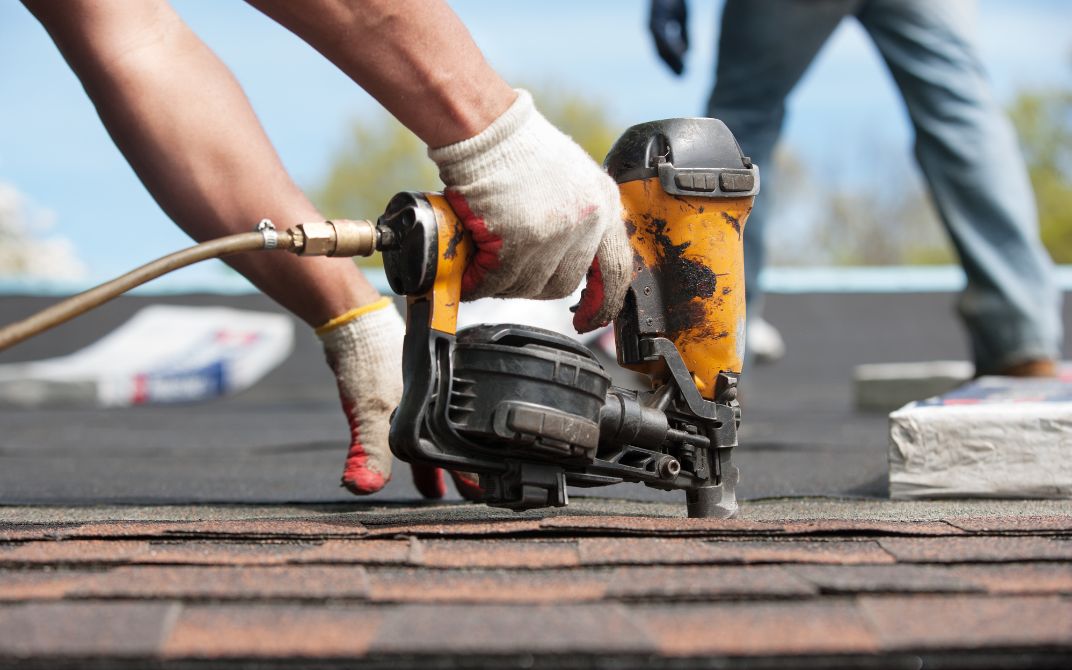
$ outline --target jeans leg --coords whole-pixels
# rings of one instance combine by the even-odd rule
[[[1061,336],[1060,295],[1055,283],[1051,262],[1040,242],[1034,198],[1014,132],[992,93],[973,43],[974,3],[969,0],[867,0],[857,15],[883,56],[905,100],[916,133],[915,152],[939,212],[960,257],[967,279],[967,288],[958,300],[958,311],[966,324],[978,372],[991,372],[1033,358],[1057,358]]]
[[[761,170],[761,189],[744,230],[745,278],[748,316],[760,316],[762,301],[758,278],[765,261],[765,226],[775,180],[772,155],[785,116],[785,100],[843,17],[854,12],[860,4],[859,0],[727,0],[722,13],[716,70],[716,81],[708,103],[707,115],[721,119],[733,133],[744,151]]]

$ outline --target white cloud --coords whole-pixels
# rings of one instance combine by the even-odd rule
[[[62,236],[46,234],[55,224],[55,215],[47,210],[32,207],[12,185],[0,182],[0,278],[20,278],[74,280],[85,278],[87,268],[78,258],[76,247],[72,241]]]

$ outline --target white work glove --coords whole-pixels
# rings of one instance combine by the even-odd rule
[[[331,320],[317,329],[329,365],[335,375],[341,403],[350,428],[350,443],[341,480],[344,487],[356,495],[367,495],[379,491],[390,480],[393,460],[388,441],[391,414],[397,406],[402,394],[402,350],[404,330],[403,321],[388,297],[350,311]],[[441,499],[445,493],[442,471],[433,466],[413,464],[411,470],[415,486],[425,498]],[[451,471],[457,490],[467,500],[480,500],[483,494],[476,477],[468,473]]]
[[[571,295],[587,272],[587,283],[573,321],[578,332],[586,332],[611,321],[620,310],[632,275],[632,253],[624,226],[618,188],[582,148],[548,122],[535,108],[530,93],[519,89],[517,99],[497,120],[475,137],[427,152],[438,165],[449,203],[472,236],[477,250],[463,278],[462,295],[467,301],[489,296],[552,299]]]

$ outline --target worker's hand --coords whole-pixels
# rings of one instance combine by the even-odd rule
[[[476,253],[463,278],[462,295],[467,301],[489,296],[549,299],[565,297],[573,292],[587,272],[588,281],[573,323],[581,333],[609,322],[620,309],[631,278],[632,256],[622,217],[619,193],[615,184],[581,147],[550,124],[535,108],[528,92],[519,90],[517,101],[478,136],[428,152],[439,166],[448,201],[474,239]]]
[[[655,41],[655,45],[659,55],[675,74],[682,74],[684,67],[684,57],[688,49],[687,12],[686,0],[651,0],[649,24],[649,29]]]
[[[402,355],[404,323],[389,298],[343,313],[316,329],[330,367],[335,375],[340,398],[350,428],[350,443],[341,480],[343,486],[356,495],[369,495],[382,489],[391,478],[393,458],[388,441],[391,414],[399,404],[402,394]],[[442,471],[435,466],[411,464],[411,472],[415,486],[425,498],[441,499],[446,492]],[[450,471],[458,491],[467,500],[478,500],[484,497],[477,477],[468,473]]]

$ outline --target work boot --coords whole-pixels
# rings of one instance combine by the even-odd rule
[[[383,488],[390,479],[393,460],[388,441],[391,414],[399,403],[402,393],[401,363],[404,323],[388,297],[373,303],[350,311],[315,329],[323,345],[327,361],[335,375],[341,403],[350,428],[351,439],[341,480],[344,487],[356,495],[372,494]],[[441,499],[445,493],[442,471],[434,466],[411,465],[413,480],[419,492],[426,498]],[[474,474],[451,472],[459,492],[466,500],[481,500],[484,495]]]
[[[1003,376],[1027,378],[1033,377],[1038,378],[1052,378],[1058,376],[1058,366],[1056,360],[1046,358],[1032,359],[1020,362],[1006,367],[994,374],[999,376]]]

